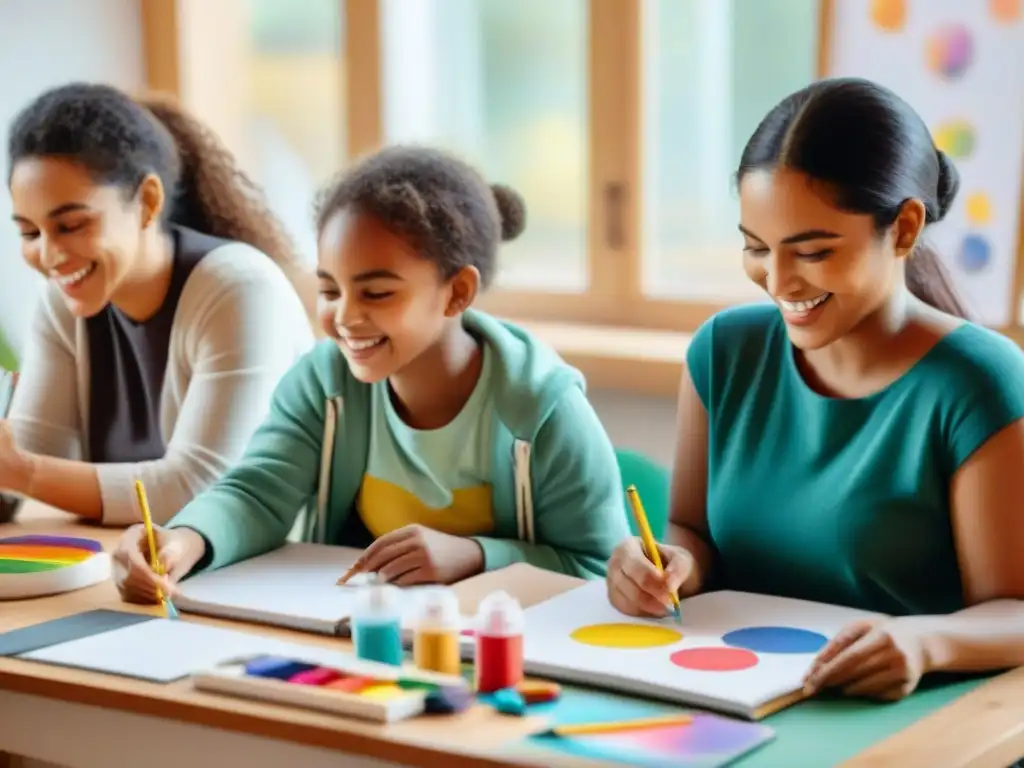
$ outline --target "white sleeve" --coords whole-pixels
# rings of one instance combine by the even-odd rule
[[[256,267],[247,278],[235,278],[214,288],[215,296],[184,321],[189,324],[184,341],[191,376],[163,459],[141,463],[97,465],[103,503],[103,523],[122,526],[139,520],[133,485],[135,479],[144,481],[154,523],[166,522],[193,498],[224,474],[241,456],[249,440],[268,412],[272,394],[281,377],[314,343],[312,329],[297,294],[276,266],[272,271]],[[208,254],[197,270],[219,253]],[[184,295],[178,311],[190,315],[184,305]]]
[[[8,418],[19,448],[32,453],[67,459],[81,459],[82,443],[75,337],[75,319],[66,308],[56,288],[47,284],[36,305],[20,369],[19,381],[11,405]]]

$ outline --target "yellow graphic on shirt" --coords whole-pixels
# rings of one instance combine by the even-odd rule
[[[358,499],[358,511],[369,532],[376,538],[407,525],[419,524],[451,535],[464,536],[486,535],[492,533],[494,528],[492,502],[492,490],[489,484],[475,487],[456,489],[452,492],[453,500],[451,505],[442,509],[428,507],[412,493],[390,482],[368,475],[364,475]]]

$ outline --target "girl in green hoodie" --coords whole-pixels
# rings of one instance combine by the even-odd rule
[[[525,330],[470,308],[494,275],[499,242],[517,237],[526,223],[523,200],[507,186],[489,186],[475,170],[454,157],[432,149],[397,147],[384,150],[354,165],[322,193],[317,212],[321,324],[327,336],[280,382],[265,420],[236,467],[158,530],[158,547],[168,575],[160,578],[150,570],[144,532],[137,526],[126,531],[116,554],[118,584],[125,598],[151,601],[188,573],[227,565],[280,547],[294,529],[307,541],[365,548],[361,566],[401,585],[431,582],[447,583],[519,562],[585,578],[603,577],[611,551],[628,536],[621,482],[614,450],[586,396],[583,376]]]

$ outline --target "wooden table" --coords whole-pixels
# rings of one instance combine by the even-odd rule
[[[538,718],[509,718],[482,706],[445,719],[423,718],[382,726],[307,711],[194,692],[187,681],[163,685],[0,657],[0,750],[74,768],[145,765],[149,768],[220,766],[231,756],[241,757],[248,768],[291,766],[383,768],[390,765],[459,767],[463,766],[580,765],[557,755],[516,756],[511,748],[542,725]],[[1024,753],[1024,669],[996,677],[844,763],[852,768],[875,766],[923,766],[1004,768]],[[157,609],[122,604],[111,582],[65,595],[20,602],[0,603],[0,631],[5,631],[100,607],[157,614]],[[517,596],[527,606],[575,586],[577,580],[519,565],[473,578],[457,587],[464,610],[471,611],[482,597],[499,586]],[[15,524],[0,527],[0,537],[29,532],[88,536],[112,546],[120,532],[79,525],[65,514],[28,504]],[[188,620],[342,649],[349,647],[348,641],[189,615]],[[770,746],[740,763],[744,766],[774,765]]]

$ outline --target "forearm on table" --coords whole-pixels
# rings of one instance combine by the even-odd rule
[[[707,582],[714,566],[716,554],[709,542],[701,535],[692,529],[669,521],[666,531],[666,543],[687,550],[693,558],[696,566],[680,589],[680,593],[687,594],[695,594],[701,591]]]
[[[18,494],[84,518],[96,520],[102,519],[103,503],[97,469],[93,464],[38,454],[28,454],[16,485],[11,490]]]
[[[919,617],[923,627],[929,669],[933,671],[960,672],[976,672],[1003,669],[1024,665],[1024,601],[1006,599],[982,603],[952,614]]]

